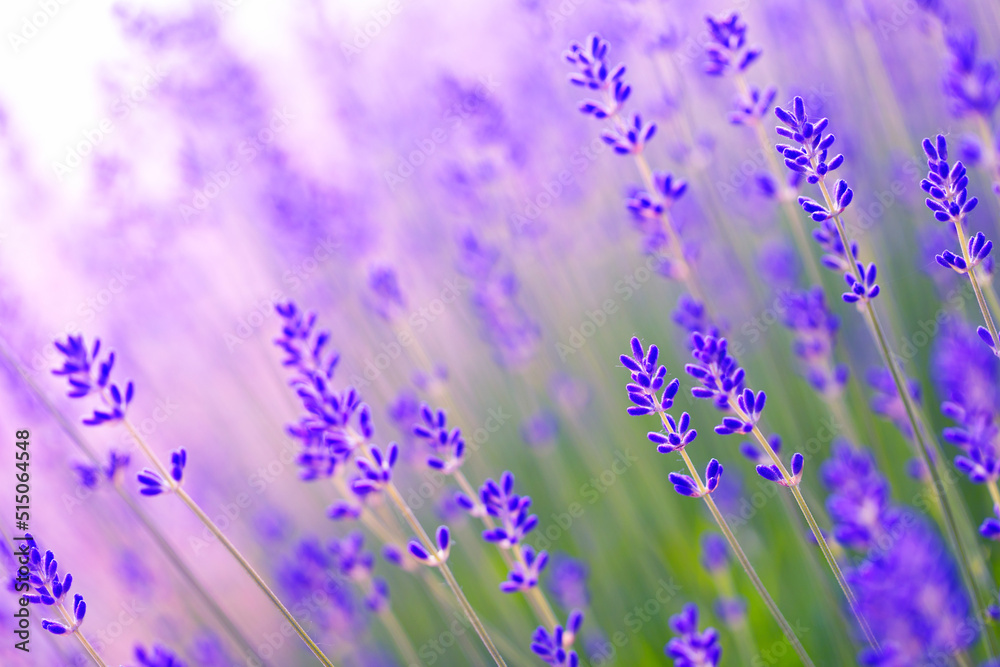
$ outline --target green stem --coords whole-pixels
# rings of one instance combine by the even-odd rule
[[[796,482],[791,476],[758,427],[753,425],[753,434],[781,474],[784,485],[790,489],[817,543],[848,602],[854,616],[871,647],[880,652],[880,647],[864,616],[858,608],[856,599],[838,563]],[[730,406],[743,421],[750,423],[749,417],[734,402],[730,401]]]
[[[446,562],[441,562],[438,566],[446,582],[496,664],[500,667],[507,667],[505,662],[472,606],[467,599],[449,567]],[[396,505],[402,515],[429,553],[436,553],[437,547],[433,542],[399,493],[394,484],[390,482],[385,488],[387,493]]]
[[[78,640],[85,650],[96,664],[100,667],[108,667],[94,648],[80,631],[77,627],[72,633]],[[72,618],[60,600],[55,606],[67,627],[74,627],[75,624]]]

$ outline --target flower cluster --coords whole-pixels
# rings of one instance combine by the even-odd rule
[[[823,288],[817,286],[807,290],[786,292],[783,299],[785,307],[781,315],[782,321],[794,334],[793,351],[802,362],[805,376],[817,391],[828,396],[839,394],[847,383],[849,370],[845,364],[836,364],[833,357],[839,325],[839,320],[826,306]]]
[[[853,192],[844,180],[838,180],[834,186],[832,195],[828,195],[824,179],[843,164],[845,158],[841,153],[830,159],[829,151],[835,141],[835,135],[823,133],[829,123],[828,119],[809,120],[802,97],[795,97],[790,109],[775,107],[775,114],[783,126],[776,128],[777,133],[795,144],[777,144],[776,149],[783,157],[786,165],[791,171],[802,174],[810,184],[820,184],[827,201],[825,205],[806,197],[799,197],[799,204],[821,227],[814,231],[814,236],[826,253],[823,259],[825,265],[835,270],[842,271],[849,290],[841,296],[845,302],[863,304],[878,296],[880,289],[876,282],[877,268],[873,262],[867,266],[857,260],[857,246],[852,243],[847,248],[838,223],[839,217],[853,199]]]
[[[661,454],[681,451],[697,438],[697,431],[690,428],[690,416],[685,411],[678,420],[668,413],[680,386],[679,380],[675,378],[665,385],[666,367],[658,364],[659,353],[657,345],[650,345],[646,351],[637,337],[633,337],[630,342],[632,355],[620,355],[619,359],[624,367],[629,370],[632,382],[625,386],[632,405],[626,411],[632,416],[659,415],[666,431],[654,431],[647,434],[648,439],[657,445],[657,449]],[[712,493],[718,486],[724,468],[716,459],[712,459],[707,466],[705,484],[687,475],[671,472],[669,479],[679,494],[691,497],[700,497]]]
[[[631,92],[630,86],[624,82],[625,66],[621,64],[612,67],[608,60],[609,43],[598,35],[592,33],[583,44],[573,42],[565,54],[565,59],[579,70],[569,76],[571,83],[601,93],[602,100],[587,99],[580,103],[582,113],[610,121],[610,127],[602,133],[602,139],[618,154],[635,156],[638,161],[646,144],[655,135],[656,125],[642,120],[638,113],[626,122],[621,115],[624,105]],[[632,215],[638,230],[643,236],[643,245],[646,252],[656,257],[660,263],[658,270],[662,275],[673,278],[680,278],[693,251],[668,233],[668,210],[679,200],[686,190],[686,183],[667,172],[652,171],[647,189],[635,188],[625,205]]]
[[[176,490],[183,480],[183,475],[187,460],[185,448],[180,448],[171,452],[171,463],[168,480],[152,469],[145,468],[137,474],[137,479],[142,485],[140,493],[146,496],[154,496]]]
[[[873,392],[870,402],[873,412],[892,421],[895,427],[908,437],[913,437],[913,431],[907,413],[905,404],[899,394],[890,370],[883,367],[871,369],[867,374],[866,379]],[[922,398],[922,390],[919,382],[911,378],[904,378],[908,393],[915,405],[920,405]]]
[[[420,407],[420,416],[423,423],[414,424],[411,431],[420,440],[426,443],[433,453],[427,460],[427,465],[448,475],[453,473],[463,464],[465,451],[465,443],[460,429],[456,427],[449,430],[447,423],[447,416],[443,408],[433,412],[426,404]]]
[[[524,591],[537,586],[539,577],[548,562],[548,552],[536,552],[529,546],[521,547],[523,538],[538,525],[537,515],[530,514],[532,498],[514,493],[514,475],[506,470],[501,476],[499,482],[489,479],[481,486],[477,501],[460,493],[456,496],[457,503],[474,516],[490,516],[499,524],[485,530],[482,534],[483,539],[496,545],[502,550],[512,550],[515,556],[514,566],[500,588],[505,593]]]
[[[113,351],[102,361],[98,360],[102,341],[96,339],[89,351],[82,335],[69,335],[65,341],[55,341],[55,346],[64,358],[62,367],[52,371],[54,375],[66,377],[70,387],[69,398],[81,398],[94,394],[98,395],[104,406],[100,409],[95,409],[90,417],[83,420],[84,425],[93,426],[124,419],[126,411],[134,396],[134,385],[130,380],[123,389],[116,384],[109,382],[116,356]]]
[[[58,570],[58,564],[52,551],[46,551],[43,555],[31,535],[25,534],[25,543],[29,546],[28,559],[28,582],[33,589],[34,593],[25,593],[24,597],[29,603],[57,607],[64,621],[42,620],[41,627],[56,636],[75,632],[83,622],[86,612],[86,604],[81,595],[77,594],[73,596],[73,607],[71,612],[65,612],[63,606],[72,586],[73,578],[69,572],[60,578]],[[71,616],[68,621],[65,617],[67,613]]]
[[[727,16],[718,18],[706,17],[711,42],[705,47],[710,61],[706,65],[706,73],[713,76],[723,76],[732,72],[743,72],[762,54],[761,48],[747,47],[747,26],[741,19],[738,13],[734,12]]]
[[[327,349],[330,338],[330,332],[315,330],[316,317],[314,313],[302,313],[293,302],[275,306],[282,319],[282,334],[274,343],[287,353],[283,364],[295,372],[289,384],[296,392],[305,410],[297,424],[287,426],[288,433],[300,442],[302,448],[297,459],[304,481],[331,477],[348,459],[359,443],[349,435],[349,428],[353,428],[365,438],[370,438],[373,433],[370,410],[351,387],[339,393],[334,391],[331,385],[340,357],[338,353]]]
[[[579,661],[577,653],[571,649],[583,620],[583,612],[575,610],[570,613],[565,626],[557,625],[551,632],[541,625],[537,628],[532,639],[531,650],[547,664],[559,667],[578,667]]]
[[[666,655],[674,661],[675,667],[717,667],[721,658],[722,650],[720,645],[718,632],[710,627],[700,632],[698,628],[699,612],[696,604],[688,603],[679,614],[672,616],[669,620],[670,627],[678,635],[670,640],[664,648]]]
[[[578,71],[570,76],[570,82],[601,94],[602,100],[589,99],[580,103],[580,112],[601,119],[611,119],[615,121],[614,127],[604,132],[601,138],[619,154],[629,154],[641,152],[645,144],[656,133],[656,124],[644,123],[640,115],[635,113],[630,122],[621,121],[620,113],[631,92],[631,88],[623,79],[626,70],[623,64],[611,67],[607,59],[609,48],[608,42],[596,34],[591,34],[582,45],[573,41],[564,55],[566,61],[577,67]]]

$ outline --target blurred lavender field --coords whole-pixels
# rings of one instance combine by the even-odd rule
[[[0,8],[0,195],[7,215],[0,224],[0,561],[11,582],[0,599],[0,665],[170,665],[428,665],[1000,665],[997,541],[1000,537],[1000,368],[991,239],[1000,231],[999,5],[985,0],[699,1],[520,0],[510,3],[379,0],[353,2],[229,0],[196,3],[15,1]]]

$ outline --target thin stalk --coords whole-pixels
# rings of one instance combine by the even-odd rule
[[[852,612],[868,642],[875,650],[880,652],[879,644],[862,613],[857,607],[857,601],[836,559],[798,486],[794,481],[781,460],[774,451],[758,427],[753,425],[753,434],[780,472],[783,480],[791,491],[830,568],[847,600]],[[736,412],[737,416],[746,422],[750,421],[735,402],[730,401],[730,408]]]
[[[441,562],[438,566],[449,587],[493,659],[499,667],[507,667],[505,662],[472,606],[468,601],[446,562]],[[387,493],[396,505],[402,515],[429,553],[435,553],[437,548],[411,510],[399,493],[394,483],[390,482],[385,487]]]
[[[974,275],[974,268],[966,272],[975,293],[980,310],[989,331],[995,344],[1000,344],[1000,340],[997,335],[997,329],[986,302],[980,285],[978,280]],[[972,261],[968,252],[967,243],[963,226],[964,221],[961,217],[953,220],[955,225],[961,251],[967,267],[972,267]]]
[[[96,664],[100,667],[107,667],[107,665],[79,629],[78,627],[72,633],[78,640],[82,646]],[[67,627],[73,627],[74,623],[73,619],[60,600],[55,606]]]
[[[235,644],[241,648],[245,655],[256,655],[256,651],[235,624],[226,613],[207,592],[158,528],[124,488],[118,482],[112,486],[167,559],[191,588]],[[2,339],[0,339],[0,355],[17,373],[22,380],[73,443],[96,465],[102,464],[76,428],[29,376]]]
[[[759,577],[715,503],[710,494],[705,493],[702,497],[740,564],[763,601],[804,665],[808,667],[815,667],[813,663],[790,625],[784,617]],[[700,491],[706,491],[699,474],[685,450],[681,449],[680,452]]]
[[[179,484],[175,482],[161,462],[137,432],[129,420],[123,419],[124,424],[132,437],[146,456],[157,469],[163,479],[169,482],[172,490],[188,507],[213,535],[229,552],[283,616],[324,667],[334,667],[333,662],[327,657],[253,567],[233,544],[214,523],[211,519]]]
[[[734,534],[705,487],[698,471],[684,448],[679,451],[703,499],[737,559],[757,592],[801,660],[806,667],[815,667],[791,626],[786,620],[739,544]],[[671,431],[658,397],[653,393],[651,397],[664,429]]]
[[[893,356],[871,300],[865,299],[863,312],[870,332],[893,379],[896,390],[902,401],[915,439],[915,453],[930,475],[934,493],[942,509],[942,517],[947,538],[959,559],[959,570],[971,599],[979,599],[983,605],[983,599],[974,583],[973,572],[968,555],[959,537],[951,502],[941,478],[940,468],[942,457],[935,439],[925,437],[912,397]],[[850,269],[856,280],[862,281],[851,253],[851,244],[839,214],[832,216],[841,242],[848,256]],[[818,182],[828,210],[837,210],[825,182],[822,178]],[[991,658],[997,654],[991,632],[983,632]],[[929,460],[928,451],[932,452],[934,461]]]

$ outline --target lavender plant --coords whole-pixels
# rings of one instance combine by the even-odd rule
[[[186,491],[181,486],[187,453],[181,448],[171,453],[171,464],[169,469],[161,462],[126,416],[126,411],[134,395],[133,382],[128,382],[124,390],[109,380],[115,360],[114,351],[99,362],[100,340],[96,339],[89,350],[82,336],[69,336],[65,342],[56,341],[56,348],[64,356],[63,367],[53,370],[53,374],[66,377],[70,386],[69,397],[77,400],[95,395],[103,405],[82,422],[88,426],[121,423],[155,469],[143,469],[136,478],[143,486],[141,493],[149,497],[170,492],[178,496],[199,520],[224,546],[288,622],[322,664],[333,667],[333,663],[325,655],[249,562]]]

